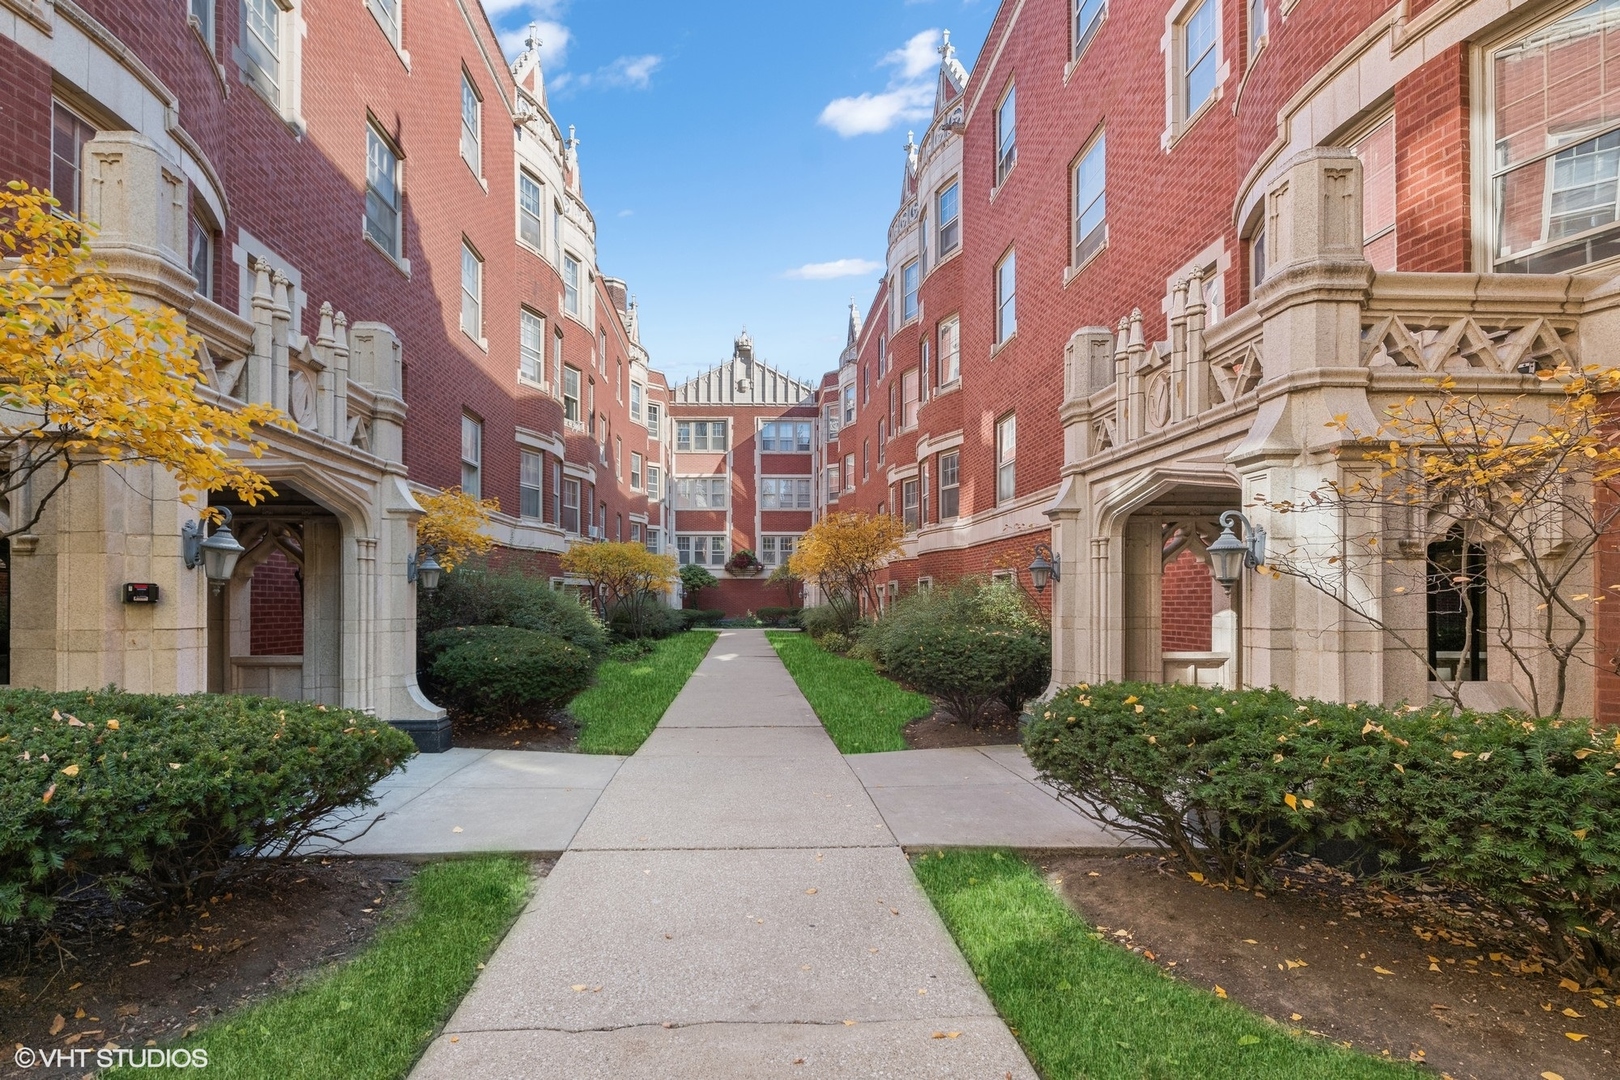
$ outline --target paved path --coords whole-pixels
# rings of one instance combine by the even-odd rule
[[[898,842],[759,631],[724,632],[645,746],[618,769],[570,845],[413,1075],[419,1080],[594,1077],[723,1080],[730,1078],[1035,1078],[1033,1070],[982,992],[913,878]]]

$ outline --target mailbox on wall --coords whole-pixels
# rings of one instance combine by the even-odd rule
[[[124,587],[124,602],[134,604],[154,604],[158,602],[159,596],[159,586],[154,583],[126,583]]]

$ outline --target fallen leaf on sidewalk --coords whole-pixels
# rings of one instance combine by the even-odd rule
[[[843,1021],[843,1026],[855,1026],[858,1022],[854,1020],[847,1019]]]
[[[1374,969],[1375,973],[1386,976],[1394,976],[1396,973],[1380,966],[1375,966]]]
[[[465,832],[463,828],[459,826],[455,826],[452,830],[453,833],[460,833]]]
[[[805,890],[806,895],[815,895],[818,893],[818,889],[814,887]]]

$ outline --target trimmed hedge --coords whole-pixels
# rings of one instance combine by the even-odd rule
[[[680,614],[687,629],[695,627],[718,627],[726,617],[725,611],[716,609],[681,609]]]
[[[467,719],[500,722],[523,716],[544,717],[564,705],[591,684],[598,660],[589,652],[562,639],[531,630],[507,626],[476,626],[448,629],[432,635],[428,645],[436,656],[431,668],[432,682],[449,710]]]
[[[809,635],[820,643],[829,635],[834,634],[847,635],[843,614],[829,604],[800,609],[799,624]]]
[[[785,607],[762,607],[755,614],[762,625],[768,628],[795,628],[800,626],[800,618],[801,608]]]
[[[323,836],[322,819],[344,807],[373,805],[370,788],[416,752],[409,737],[365,713],[309,703],[229,696],[157,696],[106,691],[71,693],[0,689],[0,737],[7,769],[0,787],[0,922],[48,919],[62,899],[101,890],[186,901],[214,890],[224,880],[247,869],[255,856],[284,853]]]
[[[684,629],[686,624],[680,611],[649,599],[638,614],[623,603],[616,607],[609,616],[608,626],[617,641],[641,640],[656,640],[668,637]]]
[[[1281,855],[1332,840],[1355,842],[1376,853],[1385,873],[1466,888],[1492,902],[1573,969],[1620,968],[1620,741],[1582,719],[1535,719],[1514,713],[1454,715],[1446,706],[1394,708],[1297,699],[1278,690],[1236,692],[1184,686],[1134,683],[1076,687],[1057,694],[1026,731],[1025,748],[1044,778],[1111,828],[1161,845],[1230,882],[1261,883]]]
[[[1045,635],[1010,629],[947,623],[930,627],[906,627],[888,635],[878,655],[885,671],[910,688],[941,699],[956,718],[977,728],[993,702],[1002,701],[1015,716],[1027,700],[1044,690],[1050,677],[1050,639]]]
[[[465,565],[444,576],[437,591],[419,596],[418,635],[423,653],[421,667],[430,667],[433,657],[426,644],[433,633],[453,628],[475,626],[511,626],[562,639],[589,652],[598,663],[605,658],[609,642],[606,630],[587,608],[569,594],[551,589],[549,580],[511,571],[488,571]]]

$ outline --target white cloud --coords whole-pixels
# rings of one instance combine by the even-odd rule
[[[821,263],[810,263],[785,272],[783,276],[790,279],[819,281],[847,277],[868,275],[884,269],[885,264],[869,260],[847,258]]]
[[[919,122],[928,118],[934,95],[934,84],[930,75],[938,64],[937,43],[942,39],[939,29],[929,29],[914,35],[901,47],[886,54],[879,65],[894,68],[886,88],[880,92],[870,92],[834,99],[822,111],[817,121],[845,138],[885,131],[900,122]]]
[[[542,65],[548,74],[564,65],[568,47],[571,42],[571,34],[566,26],[556,21],[542,18],[533,18],[541,42],[540,51]],[[500,32],[499,41],[509,61],[515,60],[525,49],[525,40],[529,33],[528,21],[520,25]],[[515,11],[525,6],[520,4],[514,4],[508,9]],[[492,16],[495,10],[486,5]]]
[[[630,209],[623,209],[618,212],[617,216],[621,218],[627,218],[633,216],[635,212]]]
[[[593,72],[575,74],[567,73],[551,80],[552,89],[560,91],[566,87],[585,89],[593,87],[622,88],[640,90],[649,88],[652,75],[663,65],[663,57],[655,54],[637,56],[622,56]]]

